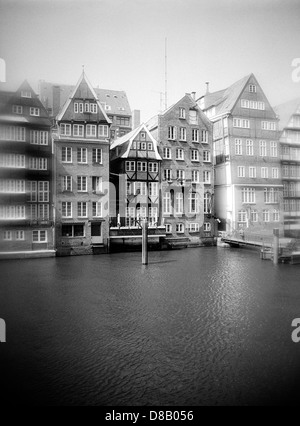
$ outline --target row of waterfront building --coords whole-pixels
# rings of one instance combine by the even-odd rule
[[[141,223],[146,218],[149,222],[149,243],[158,248],[188,247],[214,244],[218,231],[270,234],[275,227],[288,237],[300,237],[300,99],[276,108],[272,107],[255,77],[252,73],[221,92],[210,93],[208,86],[206,94],[198,99],[194,93],[185,95],[171,107],[144,123],[140,124],[138,111],[132,112],[125,92],[93,88],[83,72],[76,86],[62,86],[41,82],[38,96],[26,81],[15,93],[0,91],[0,258],[14,257],[95,254],[137,246],[141,243]]]

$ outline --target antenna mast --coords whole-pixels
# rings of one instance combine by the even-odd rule
[[[168,106],[167,107],[168,103],[167,88],[168,87],[167,84],[167,38],[165,38],[165,110],[166,110]]]

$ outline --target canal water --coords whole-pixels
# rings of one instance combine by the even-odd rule
[[[299,399],[300,381],[300,344],[292,343],[292,320],[300,317],[300,266],[275,265],[260,260],[257,252],[235,249],[204,248],[175,251],[150,253],[150,265],[142,267],[140,253],[0,262],[0,317],[7,322],[7,344],[0,344],[0,361],[2,401],[38,405],[122,405],[169,406],[287,404]]]

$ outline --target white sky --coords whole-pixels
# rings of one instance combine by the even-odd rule
[[[126,90],[132,109],[142,109],[142,120],[146,121],[160,110],[160,94],[155,92],[164,91],[164,46],[166,36],[168,40],[168,105],[177,101],[187,92],[196,91],[198,96],[204,94],[206,81],[210,81],[211,91],[223,89],[251,72],[255,74],[272,104],[276,105],[300,96],[300,84],[292,81],[292,60],[300,57],[300,0],[0,0],[0,58],[5,59],[7,67],[7,82],[9,87],[17,88],[26,77],[37,91],[39,79],[59,83],[76,84],[84,64],[87,75],[92,84],[107,89]]]

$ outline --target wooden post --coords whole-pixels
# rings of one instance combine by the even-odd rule
[[[148,222],[147,220],[143,220],[142,227],[142,264],[144,265],[148,265]]]
[[[279,229],[275,229],[273,230],[274,240],[273,257],[274,261],[274,265],[277,265],[279,262]]]

